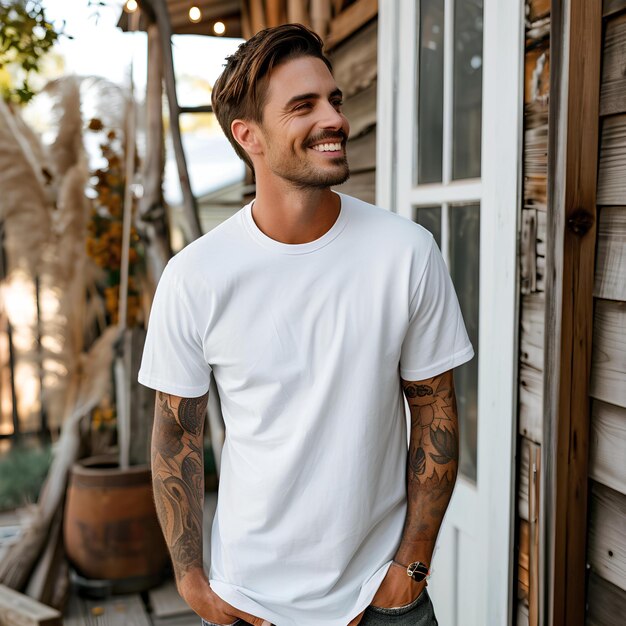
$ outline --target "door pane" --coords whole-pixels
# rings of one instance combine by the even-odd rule
[[[454,70],[452,172],[452,179],[458,179],[480,177],[482,96],[483,17],[483,0],[457,0],[455,4],[454,27]]]
[[[471,361],[455,369],[455,383],[459,415],[460,439],[460,453],[459,470],[468,478],[476,481],[477,437],[478,345],[479,287],[480,206],[476,204],[470,205],[452,205],[449,210],[449,232],[450,242],[449,246],[450,272],[457,294],[468,334],[477,355]]]
[[[443,116],[444,31],[444,3],[440,0],[421,0],[419,12],[419,56],[418,93],[417,182],[422,183],[442,182]]]
[[[432,233],[439,248],[441,249],[441,206],[434,206],[432,207],[419,207],[415,209],[415,216],[414,221],[423,226]]]

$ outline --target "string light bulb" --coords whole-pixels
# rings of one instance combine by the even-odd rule
[[[198,6],[194,5],[192,5],[189,10],[188,14],[189,16],[189,20],[194,23],[196,23],[200,21],[202,17],[201,11],[200,10]]]
[[[124,10],[128,13],[133,13],[138,9],[138,5],[137,0],[127,0],[127,1],[124,6]]]
[[[213,30],[216,35],[222,35],[225,33],[226,29],[225,24],[220,21],[216,21],[213,26]]]

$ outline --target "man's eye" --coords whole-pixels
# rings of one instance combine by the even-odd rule
[[[297,105],[294,109],[294,111],[299,111],[309,109],[311,108],[311,104],[309,103],[304,103]]]
[[[342,99],[338,99],[332,102],[333,106],[338,107],[344,106],[343,105],[343,101]]]

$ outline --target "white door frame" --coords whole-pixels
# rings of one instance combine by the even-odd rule
[[[513,535],[515,496],[518,334],[518,250],[517,241],[521,184],[521,159],[523,108],[523,51],[524,3],[520,0],[484,0],[483,76],[481,180],[455,182],[443,192],[435,187],[412,188],[415,94],[417,90],[415,66],[417,47],[415,10],[419,0],[380,0],[378,22],[378,88],[376,198],[379,205],[411,218],[414,204],[436,204],[474,197],[481,205],[479,356],[477,479],[475,484],[460,475],[439,537],[455,543],[453,551],[458,549],[459,534],[445,531],[448,520],[462,520],[462,530],[472,536],[478,548],[473,555],[475,569],[458,573],[460,581],[471,580],[471,595],[455,588],[459,604],[452,619],[459,624],[470,626],[469,615],[476,626],[511,624],[513,608]],[[463,559],[454,554],[435,562],[430,586],[437,610],[437,569],[458,568]],[[449,85],[444,98],[450,94]]]

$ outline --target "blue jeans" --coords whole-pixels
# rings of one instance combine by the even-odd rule
[[[370,606],[366,609],[359,626],[438,626],[438,622],[435,616],[433,605],[426,589],[426,587],[415,601],[402,607],[394,608],[386,608]],[[233,626],[246,626],[247,623],[240,619],[237,619]],[[203,626],[223,626],[213,624],[202,619]]]

